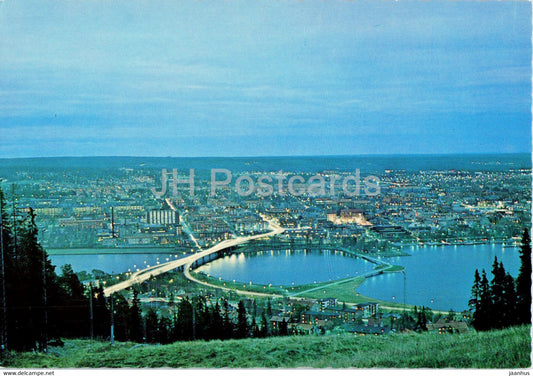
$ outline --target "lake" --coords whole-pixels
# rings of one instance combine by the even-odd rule
[[[520,264],[518,248],[504,248],[500,245],[484,244],[478,245],[444,246],[415,246],[403,249],[411,256],[380,258],[384,261],[405,267],[406,304],[423,305],[435,309],[460,311],[468,308],[475,268],[486,269],[488,281],[492,279],[491,270],[495,255],[503,263],[505,268],[513,277],[517,276]],[[360,259],[347,257],[329,252],[321,253],[297,251],[292,254],[285,252],[264,252],[260,255],[252,256],[243,254],[230,256],[216,260],[209,264],[202,266],[199,270],[216,277],[248,283],[282,285],[321,282],[362,274],[373,269],[375,265]],[[388,273],[367,279],[357,290],[360,294],[387,301],[403,302],[403,292],[404,282],[402,273]]]
[[[513,277],[517,276],[520,264],[518,248],[504,248],[500,245],[485,244],[479,245],[445,246],[416,246],[403,249],[411,256],[382,258],[388,263],[405,266],[406,304],[423,305],[435,309],[460,311],[467,308],[475,269],[486,269],[489,281],[493,278],[490,272],[495,255],[503,263],[505,268]],[[247,283],[282,285],[294,285],[328,281],[362,274],[372,270],[376,265],[361,259],[344,256],[337,252],[327,252],[295,250],[297,251],[264,251],[257,254],[236,254],[215,260],[198,269],[215,277]],[[164,262],[184,256],[165,253],[158,254],[136,254],[62,255],[51,256],[52,262],[57,265],[68,263],[72,264],[74,271],[98,269],[110,273],[124,272]],[[403,292],[404,282],[402,273],[390,273],[367,279],[357,290],[360,294],[388,301],[403,302]]]
[[[234,280],[247,283],[251,282],[259,284],[288,285],[296,285],[330,281],[351,276],[356,276],[373,270],[376,265],[359,258],[343,256],[338,252],[328,251],[311,251],[297,250],[295,251],[268,251],[255,254],[244,253],[231,255],[216,260],[200,267],[198,271],[227,280]]]
[[[133,254],[129,253],[102,254],[50,255],[51,263],[57,266],[56,271],[59,275],[61,273],[60,266],[67,264],[71,264],[74,272],[86,271],[90,272],[94,269],[100,270],[110,274],[121,273],[129,271],[133,271],[151,266],[169,261],[178,259],[188,255],[180,254],[173,254],[160,252],[162,253]]]
[[[520,264],[518,248],[504,248],[500,245],[492,244],[485,244],[481,245],[439,246],[410,247],[403,250],[412,256],[384,258],[389,263],[405,266],[406,286],[406,304],[421,305],[440,310],[450,310],[460,311],[468,308],[468,300],[470,299],[475,269],[485,269],[489,283],[492,278],[491,270],[495,255],[503,263],[505,270],[515,277],[517,276]],[[369,278],[357,289],[360,294],[389,301],[403,302],[403,275],[399,273],[393,273]]]

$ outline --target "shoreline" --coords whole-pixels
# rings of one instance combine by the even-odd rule
[[[138,247],[124,248],[116,247],[114,248],[55,248],[45,249],[49,256],[68,256],[91,255],[114,255],[137,254],[178,254],[191,253],[184,250],[180,250],[173,247]]]

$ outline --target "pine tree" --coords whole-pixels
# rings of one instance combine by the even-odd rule
[[[179,334],[179,339],[184,340],[189,340],[193,339],[193,307],[188,298],[182,299],[178,305],[177,330]]]
[[[471,292],[472,295],[469,301],[469,308],[473,315],[472,326],[477,329],[480,323],[479,323],[481,311],[480,312],[481,294],[481,278],[478,269],[475,269],[474,281]]]
[[[181,332],[181,328],[179,325],[178,311],[174,309],[171,322],[171,329],[170,334],[171,342],[174,342],[180,340]]]
[[[421,307],[420,311],[416,305],[414,308],[414,316],[416,320],[416,325],[415,323],[414,329],[417,331],[427,331],[426,321],[427,321],[425,310],[425,307]]]
[[[523,233],[520,251],[521,264],[516,282],[517,306],[517,323],[522,324],[531,323],[531,282],[532,284],[531,275],[532,271],[531,258],[531,240],[527,229],[525,229]]]
[[[423,305],[422,310],[420,313],[420,330],[423,331],[427,331],[427,320],[425,308]]]
[[[218,300],[215,305],[212,309],[211,316],[211,334],[212,338],[218,339],[222,339],[224,337],[223,328],[223,319],[222,317],[219,302],[218,304]]]
[[[129,338],[131,341],[140,343],[143,339],[143,325],[141,312],[140,301],[138,297],[138,292],[135,288],[133,291],[133,297],[131,306],[129,310],[129,322],[128,326],[129,332]]]
[[[506,273],[503,283],[503,303],[505,307],[503,319],[503,326],[507,327],[515,325],[518,323],[516,315],[517,295],[516,296],[515,282],[512,276],[508,273]]]
[[[244,304],[242,300],[240,300],[238,304],[237,313],[237,326],[236,337],[239,338],[245,338],[249,336],[249,327],[246,315],[246,310]]]
[[[12,283],[11,305],[14,309],[13,315],[8,315],[15,321],[8,326],[14,333],[9,334],[12,344],[15,339],[20,349],[32,349],[37,341],[39,350],[46,350],[48,339],[60,336],[61,325],[57,309],[51,310],[50,307],[59,307],[66,304],[65,299],[66,292],[62,290],[58,283],[58,279],[48,256],[37,240],[38,231],[35,222],[35,216],[30,207],[30,214],[17,230],[18,238],[16,253],[14,257],[14,273]]]
[[[492,270],[493,278],[490,284],[490,292],[492,303],[491,319],[490,328],[502,328],[504,323],[504,316],[506,308],[505,306],[503,294],[504,290],[503,287],[505,276],[505,271],[502,264],[498,262],[497,257],[495,257]]]
[[[204,299],[199,307],[197,318],[197,326],[201,327],[198,337],[200,339],[210,339],[214,338],[212,333],[213,331],[211,319],[212,320],[210,309]]]
[[[281,323],[280,321],[279,328],[279,334],[280,336],[284,336],[288,335],[288,326],[287,322],[284,317]]]
[[[269,324],[265,315],[265,314],[264,310],[261,314],[261,334],[260,332],[261,337],[267,337],[269,334],[270,333]]]
[[[99,285],[93,289],[93,305],[94,327],[94,336],[101,338],[107,338],[110,334],[110,326],[111,316],[110,307],[108,307],[108,302],[105,296],[103,286]],[[115,333],[116,332],[117,322],[116,318],[114,318]],[[114,307],[116,312],[115,302],[113,302]]]
[[[147,313],[145,317],[145,325],[146,333],[145,337],[147,343],[156,343],[158,340],[158,319],[157,314],[153,308],[150,308]]]
[[[194,329],[195,339],[208,339],[209,331],[209,313],[206,305],[202,297],[196,296],[192,298],[192,302],[194,322]]]
[[[480,312],[476,311],[477,317],[475,318],[479,326],[474,328],[477,330],[488,330],[491,328],[492,306],[492,302],[489,283],[487,279],[485,270],[482,270],[481,280],[480,287],[480,302],[479,311]]]
[[[172,327],[172,323],[169,317],[161,317],[158,322],[157,335],[157,342],[161,343],[162,344],[168,344],[172,342],[171,333]]]
[[[413,316],[416,321],[416,322],[413,329],[416,331],[420,330],[419,329],[420,323],[420,316],[418,310],[418,308],[415,304],[413,311]]]
[[[113,294],[109,299],[113,299],[114,317],[114,336],[117,341],[127,341],[129,338],[130,310],[127,300],[120,294]],[[110,335],[110,324],[108,320],[107,324],[107,328],[102,330],[104,339]]]
[[[90,310],[89,297],[86,296],[86,290],[83,285],[79,280],[77,275],[74,273],[70,264],[67,264],[62,267],[62,273],[59,279],[59,284],[63,289],[65,294],[64,298],[65,304],[62,314],[63,320],[63,326],[62,335],[68,337],[77,337],[88,336],[90,332],[89,323],[91,313]]]
[[[229,304],[227,300],[224,300],[223,305],[224,310],[223,321],[223,338],[226,339],[232,338],[234,333],[234,326],[230,318],[229,309]]]
[[[256,322],[255,316],[253,316],[252,319],[251,329],[252,331],[252,337],[257,338],[258,338],[262,335],[260,335],[260,330]]]
[[[1,318],[3,326],[7,331],[8,349],[20,351],[37,350],[46,350],[48,341],[61,337],[88,336],[90,332],[90,312],[87,292],[70,266],[65,266],[61,277],[57,276],[48,255],[37,240],[38,230],[35,221],[35,213],[30,207],[28,215],[21,219],[18,212],[11,212],[11,219],[6,211],[3,193],[0,189],[0,215],[2,219],[2,238],[4,269],[5,296],[0,297],[6,302],[6,321],[2,320],[4,316],[3,309]]]
[[[481,280],[478,269],[476,269],[475,272],[474,277],[474,281],[471,292],[471,298],[469,301],[469,308],[471,312],[473,312],[478,308],[480,300],[481,287],[480,286]]]

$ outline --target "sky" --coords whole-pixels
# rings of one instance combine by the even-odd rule
[[[531,152],[531,2],[522,1],[298,1],[294,0],[164,1],[108,0],[68,1],[0,0],[0,158],[55,156],[258,156]]]

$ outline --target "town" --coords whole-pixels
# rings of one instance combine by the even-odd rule
[[[464,244],[478,242],[518,243],[522,226],[530,220],[530,169],[522,168],[499,171],[424,171],[386,170],[379,176],[381,194],[347,197],[340,188],[335,196],[295,195],[274,188],[272,195],[265,197],[257,193],[244,197],[229,187],[219,187],[215,195],[211,195],[207,175],[204,182],[196,177],[196,195],[190,197],[187,185],[181,184],[178,196],[172,197],[169,189],[168,195],[176,211],[172,211],[166,201],[155,196],[151,190],[160,184],[160,170],[124,168],[108,171],[74,174],[63,171],[22,170],[4,178],[3,185],[8,200],[15,198],[15,205],[22,210],[32,206],[37,216],[41,242],[45,248],[78,248],[154,246],[169,247],[176,250],[194,251],[197,246],[205,247],[233,236],[257,233],[265,230],[266,222],[261,218],[260,213],[277,217],[286,231],[284,236],[313,240],[321,239],[324,243],[339,244],[369,243],[376,252],[407,244],[430,243]],[[350,174],[337,171],[318,171],[325,177]],[[288,176],[301,172],[284,172]],[[279,172],[271,172],[272,177]]]
[[[380,194],[348,195],[344,193],[351,172],[340,169],[302,172],[239,170],[234,176],[269,176],[271,182],[291,181],[291,176],[304,175],[297,185],[300,195],[275,184],[268,196],[259,191],[242,196],[240,187],[221,183],[214,191],[209,183],[212,174],[202,170],[194,176],[194,192],[191,196],[191,170],[174,171],[166,181],[159,168],[129,167],[82,169],[77,173],[61,168],[25,168],[4,176],[1,184],[9,207],[17,208],[19,221],[31,211],[35,214],[41,245],[52,255],[68,256],[97,254],[164,253],[169,257],[157,259],[157,265],[167,262],[173,257],[187,257],[229,239],[264,234],[269,231],[269,219],[274,219],[284,231],[273,239],[260,240],[234,248],[230,253],[253,253],[274,249],[345,249],[354,256],[403,256],[402,248],[410,245],[489,244],[518,245],[524,224],[530,221],[530,168],[407,171],[402,169],[385,169],[378,174]],[[224,280],[194,270],[193,275],[209,287],[193,283],[178,272],[170,272],[151,278],[137,287],[144,311],[155,308],[160,317],[174,317],[176,302],[197,296],[217,302],[221,299],[228,301],[229,314],[237,315],[237,303],[247,294],[259,294],[258,302],[249,298],[244,301],[251,320],[259,319],[268,302],[271,306],[268,317],[270,330],[277,333],[285,323],[285,333],[323,333],[340,330],[360,334],[383,334],[398,330],[415,329],[421,325],[411,305],[406,306],[406,301],[386,302],[352,293],[362,279],[341,285],[339,296],[321,296],[317,291],[324,283],[302,286],[289,286],[273,287],[245,281]],[[109,287],[150,266],[145,264],[114,272],[100,270],[98,264],[76,272],[82,282]],[[429,307],[422,307],[432,330],[443,332],[466,331],[471,312],[432,312]],[[309,186],[318,174],[327,185],[327,195],[317,195]],[[370,275],[402,271],[401,267],[382,264]],[[360,181],[353,180],[349,190],[360,188]],[[131,302],[133,292],[123,291],[123,295]],[[173,189],[153,189],[165,183]],[[338,183],[338,189],[329,186],[329,182]],[[153,194],[165,190],[166,196]],[[269,299],[260,293],[270,293]]]

